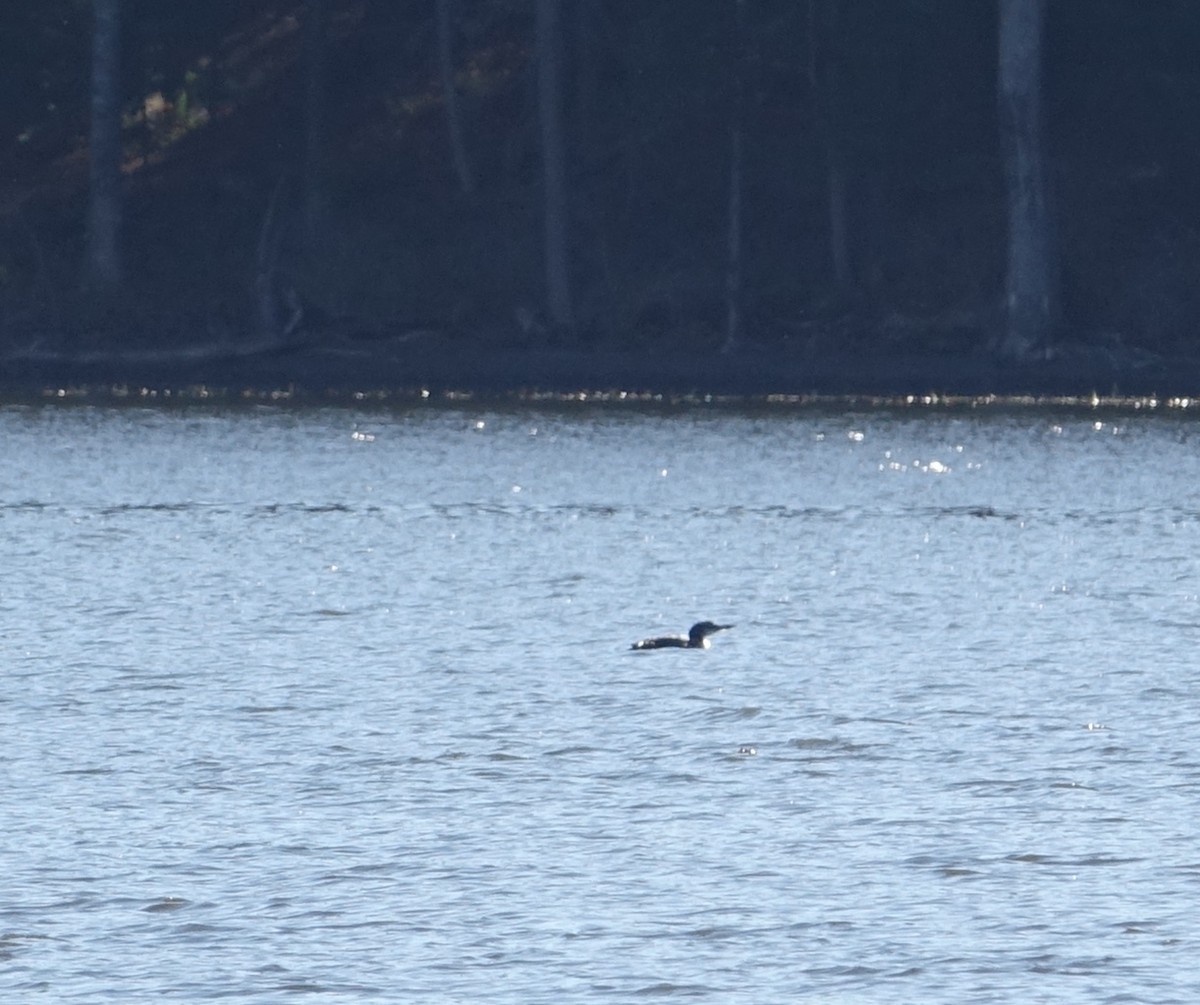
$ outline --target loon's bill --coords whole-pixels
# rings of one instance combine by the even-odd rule
[[[694,624],[685,637],[681,635],[650,638],[637,641],[630,646],[631,650],[643,650],[671,648],[706,649],[710,647],[709,636],[719,631],[730,629],[735,625],[718,625],[708,620]]]

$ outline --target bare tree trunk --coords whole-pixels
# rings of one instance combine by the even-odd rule
[[[325,134],[327,103],[327,41],[329,22],[328,0],[308,0],[304,38],[306,70],[304,173],[303,186],[303,210],[304,238],[310,251],[319,246],[323,238],[325,209]]]
[[[294,289],[289,286],[284,288],[281,298],[278,271],[279,248],[282,237],[282,227],[280,207],[286,183],[281,178],[271,195],[261,228],[256,253],[256,269],[254,283],[254,291],[258,320],[259,341],[263,344],[284,344],[294,335],[303,321],[304,311]]]
[[[94,20],[92,53],[89,200],[85,266],[85,284],[98,289],[115,287],[122,280],[122,266],[120,248],[122,220],[121,165],[120,37],[121,12],[119,0],[93,0]]]
[[[1027,359],[1036,348],[1045,346],[1052,337],[1058,317],[1058,275],[1047,192],[1048,188],[1041,117],[1041,53],[1045,0],[999,0],[999,65],[998,88],[1000,140],[1007,186],[1008,228],[1008,258],[1005,296],[1006,327],[997,347],[1002,355]]]
[[[830,252],[834,281],[842,290],[848,290],[852,284],[847,217],[847,201],[845,171],[841,152],[831,149],[827,167],[828,179],[828,202],[830,241]]]
[[[741,340],[742,263],[743,193],[744,75],[745,0],[735,0],[735,18],[733,77],[730,126],[730,158],[727,255],[725,284],[727,316],[726,332],[722,353],[735,351]]]
[[[572,148],[590,158],[596,146],[599,120],[602,110],[600,53],[605,32],[604,0],[575,0],[573,25],[570,34],[573,43],[569,48],[575,63],[574,86],[574,113],[571,117],[576,143]]]
[[[834,283],[845,291],[853,282],[847,218],[847,190],[845,174],[845,156],[837,131],[839,127],[840,74],[833,40],[838,14],[838,0],[808,0],[809,51],[808,73],[815,113],[817,133],[825,162],[826,172],[830,264]]]
[[[475,185],[467,153],[460,113],[457,90],[454,79],[453,54],[453,0],[436,0],[439,62],[447,124],[454,167],[462,194],[469,196],[473,194]]]
[[[560,0],[537,0],[536,20],[539,111],[542,146],[544,226],[544,249],[548,307],[551,321],[556,328],[571,330],[574,325],[569,273],[568,205],[562,106],[562,40]]]
[[[742,251],[742,197],[743,179],[742,156],[743,135],[741,125],[736,125],[731,130],[730,176],[727,262],[726,271],[726,333],[721,352],[726,353],[733,352],[741,342]]]

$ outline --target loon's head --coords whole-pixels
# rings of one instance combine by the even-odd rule
[[[735,625],[719,625],[709,621],[703,621],[693,625],[688,634],[691,646],[701,646],[707,648],[708,644],[707,637],[719,631],[731,629]]]

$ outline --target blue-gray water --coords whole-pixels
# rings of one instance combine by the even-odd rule
[[[678,412],[411,409],[393,412],[1,408],[0,580],[0,1000],[8,1002],[277,1001],[527,1003],[674,1001],[737,1003],[1194,1002],[1200,983],[1200,697],[1200,426],[1181,416],[1112,413]],[[707,618],[737,623],[707,651],[628,652],[629,642]]]

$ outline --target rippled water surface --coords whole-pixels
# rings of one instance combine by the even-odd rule
[[[1200,982],[1200,698],[1200,427],[1180,416],[1074,413],[401,409],[394,412],[1,408],[0,633],[0,1000],[12,1001],[630,1002],[1194,1002]],[[737,623],[706,651],[629,652],[630,641],[710,619]]]

